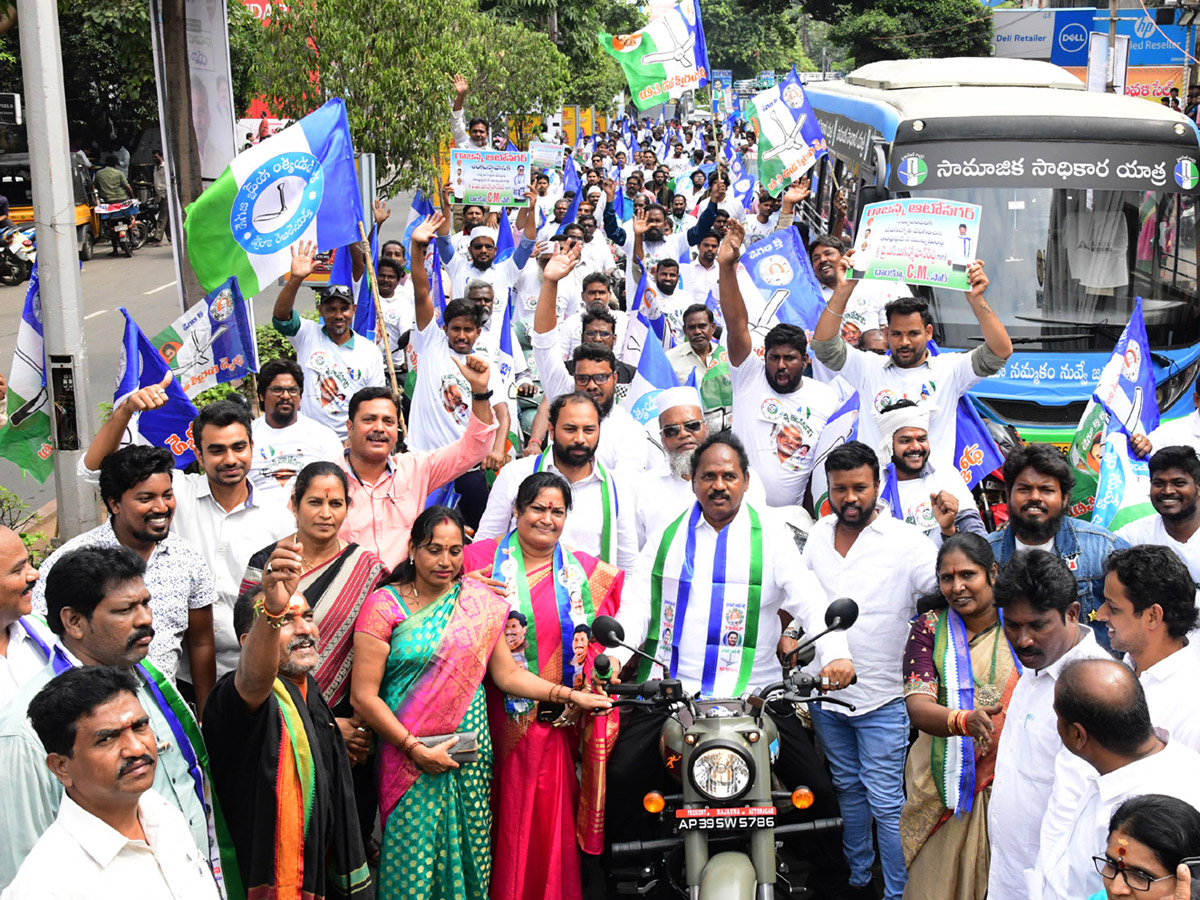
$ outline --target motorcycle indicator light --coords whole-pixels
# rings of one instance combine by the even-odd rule
[[[665,799],[663,795],[656,791],[651,791],[646,794],[643,799],[643,807],[648,813],[655,814],[661,813],[665,808]]]
[[[811,807],[815,801],[815,797],[812,791],[808,787],[802,786],[792,792],[791,799],[792,804],[796,809],[801,810],[807,809]]]

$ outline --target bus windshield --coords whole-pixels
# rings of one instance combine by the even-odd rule
[[[1197,258],[1196,197],[1175,192],[1115,191],[1068,187],[1052,188],[976,187],[935,191],[938,199],[982,205],[979,244],[990,282],[986,298],[1006,326],[1018,350],[1062,351],[1111,350],[1127,322],[1138,297],[1142,298],[1149,340],[1155,348],[1185,347],[1200,341],[1200,298],[1197,294]],[[980,341],[979,326],[960,292],[939,288],[920,288],[931,307],[940,342],[950,347],[971,347]],[[917,191],[912,196],[935,196],[934,192]]]

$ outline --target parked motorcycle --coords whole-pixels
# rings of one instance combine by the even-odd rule
[[[650,814],[675,823],[673,837],[613,844],[610,851],[615,864],[623,859],[639,861],[639,883],[624,886],[631,893],[645,895],[659,886],[669,895],[696,900],[773,900],[781,867],[776,855],[777,836],[840,829],[843,821],[836,817],[776,827],[779,803],[806,810],[815,800],[812,790],[802,786],[791,792],[772,791],[772,766],[778,755],[778,732],[766,709],[775,715],[795,715],[800,705],[820,701],[855,709],[851,704],[831,696],[812,696],[821,679],[798,669],[813,658],[815,641],[829,632],[848,630],[858,618],[858,606],[851,598],[840,598],[829,605],[825,615],[826,631],[802,640],[789,658],[791,666],[783,680],[764,689],[761,696],[704,700],[687,695],[678,679],[651,680],[640,684],[614,684],[605,686],[617,706],[637,706],[668,712],[659,743],[664,765],[681,783],[681,794],[666,795],[652,790],[643,799],[643,808]],[[623,647],[653,662],[658,661],[625,643],[623,627],[612,617],[600,616],[593,623],[593,638],[607,648]],[[597,677],[605,681],[612,669],[609,659],[603,653],[594,660]],[[682,883],[677,867],[663,861],[683,845]]]
[[[31,226],[24,228],[9,226],[0,233],[0,283],[9,286],[16,286],[29,278],[36,258],[35,237],[35,228]]]
[[[120,253],[129,258],[135,248],[134,243],[135,234],[134,221],[139,211],[138,201],[131,199],[111,203],[101,202],[96,205],[96,212],[100,222],[101,232],[99,239],[111,241],[114,253]],[[144,233],[140,242],[144,243],[145,239]]]
[[[134,229],[134,237],[133,244],[135,250],[139,249],[155,234],[160,216],[166,214],[166,210],[161,208],[160,203],[152,195],[140,203],[140,209]]]

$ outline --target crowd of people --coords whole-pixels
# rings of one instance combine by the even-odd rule
[[[608,683],[677,678],[690,695],[737,697],[775,683],[801,636],[821,631],[829,602],[849,596],[860,608],[853,628],[821,638],[807,670],[853,709],[811,703],[810,716],[772,714],[780,739],[773,772],[784,789],[808,786],[815,800],[796,820],[841,817],[843,829],[786,838],[787,850],[807,861],[810,896],[935,900],[1078,900],[1103,896],[1188,897],[1200,852],[1200,661],[1195,646],[1200,555],[1200,413],[1131,442],[1150,462],[1152,514],[1115,533],[1067,515],[1075,470],[1053,445],[1018,445],[1002,463],[1009,522],[990,534],[954,459],[957,404],[968,390],[999,371],[1014,348],[988,301],[985,263],[974,260],[965,297],[984,341],[968,353],[930,353],[934,322],[919,290],[851,280],[853,214],[840,199],[828,233],[813,229],[808,181],[736,198],[722,152],[724,138],[753,173],[752,136],[636,120],[573,153],[583,196],[567,191],[561,171],[535,173],[527,206],[513,210],[444,204],[401,241],[384,241],[377,266],[381,319],[377,342],[353,331],[359,283],[323,288],[315,322],[297,311],[316,248],[298,243],[272,319],[295,353],[264,364],[256,382],[261,416],[236,399],[204,405],[192,425],[197,470],[178,471],[167,449],[121,443],[134,417],[167,404],[166,383],[140,389],[118,404],[83,456],[78,476],[98,486],[108,518],[34,567],[18,534],[0,528],[0,886],[3,899],[114,896],[135,884],[145,897],[565,899],[604,895],[612,844],[658,833],[641,805],[647,791],[678,792],[658,749],[665,712],[612,706]],[[814,331],[761,320],[765,301],[739,261],[750,242],[799,227],[825,302]],[[635,379],[637,312],[659,323],[680,386],[661,391],[649,426],[622,404]],[[596,673],[592,623],[611,615],[651,661],[618,648],[610,681]],[[493,147],[488,121],[464,117],[469,85],[456,77],[452,122],[459,147]],[[851,392],[862,401],[856,436],[818,457],[822,434]],[[693,386],[727,363],[728,403]],[[510,254],[497,253],[502,224],[517,238]],[[826,485],[828,509],[813,506],[816,480]],[[394,394],[384,349],[401,369]],[[643,308],[628,309],[644,279]]]

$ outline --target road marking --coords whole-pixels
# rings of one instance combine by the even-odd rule
[[[84,316],[84,320],[86,321],[107,313],[107,310],[100,310]]]
[[[177,280],[172,280],[172,281],[144,293],[144,295],[151,295],[174,286],[177,284]]]

